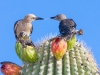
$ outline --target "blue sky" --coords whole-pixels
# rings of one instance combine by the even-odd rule
[[[37,16],[41,17],[46,18],[57,15],[58,14],[62,13],[66,15],[68,17],[66,18],[71,18],[75,21],[77,25],[77,29],[83,28],[82,29],[84,30],[84,34],[85,35],[76,37],[83,40],[87,43],[87,46],[91,47],[91,50],[94,55],[95,58],[99,66],[100,66],[100,45],[99,47],[100,43],[100,0],[7,0],[2,0],[2,2],[0,2],[0,33],[1,31],[0,38],[0,62],[3,61],[10,61],[15,63],[19,65],[22,65],[22,61],[18,58],[15,52],[15,44],[16,40],[15,40],[13,28],[15,21],[19,20],[20,19],[24,18],[25,15],[31,13],[36,15]],[[54,20],[43,20],[39,21],[35,21],[33,22],[34,30],[31,37],[32,37],[33,41],[35,42],[40,38],[50,33],[55,33],[59,34],[59,30],[58,28],[59,22]],[[0,75],[3,75],[1,72]]]

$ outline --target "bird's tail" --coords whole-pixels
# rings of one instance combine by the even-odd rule
[[[77,32],[78,34],[79,35],[83,35],[84,31],[85,30],[81,29]]]

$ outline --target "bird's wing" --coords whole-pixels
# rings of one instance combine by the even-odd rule
[[[76,24],[73,19],[67,19],[69,20],[71,25],[69,26],[76,28],[77,25]]]
[[[22,21],[20,20],[19,20],[15,22],[14,27],[14,32],[16,39],[18,38],[16,33],[18,32],[16,32],[19,21]]]
[[[71,19],[64,19],[66,20],[62,20],[59,25],[59,30],[62,35],[70,35],[73,31],[74,33],[74,31],[76,28],[76,23]]]
[[[30,31],[31,33],[32,35],[33,28],[33,24]]]

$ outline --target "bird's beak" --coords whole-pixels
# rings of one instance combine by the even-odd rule
[[[42,18],[38,17],[37,16],[35,20],[45,20]]]
[[[50,17],[50,19],[56,19],[56,17]]]

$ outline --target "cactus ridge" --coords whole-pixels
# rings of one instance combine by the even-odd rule
[[[93,57],[91,52],[90,51],[86,45],[85,47],[85,44],[79,41],[77,41],[75,45],[71,50],[67,50],[67,51],[63,57],[62,59],[58,60],[56,60],[51,51],[51,42],[47,40],[43,42],[36,48],[36,49],[38,53],[38,58],[39,58],[37,62],[35,63],[30,63],[24,62],[21,72],[21,75],[99,75],[98,65],[96,63]]]

